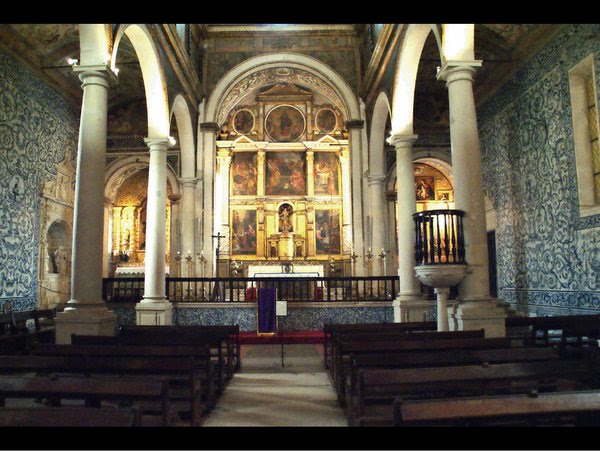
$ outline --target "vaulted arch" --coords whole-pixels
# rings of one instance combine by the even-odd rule
[[[116,58],[119,44],[124,34],[130,39],[139,61],[143,79],[146,99],[148,120],[148,138],[167,138],[169,133],[169,108],[165,78],[157,49],[149,29],[146,25],[134,24],[121,25],[116,34],[113,53],[112,52],[111,69],[116,70]]]

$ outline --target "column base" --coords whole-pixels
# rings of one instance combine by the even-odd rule
[[[143,300],[137,304],[135,308],[136,312],[136,325],[173,325],[173,305],[169,302],[151,302]]]
[[[117,327],[117,318],[116,314],[105,307],[80,307],[74,308],[68,304],[63,312],[57,313],[55,320],[55,332],[56,336],[55,341],[56,344],[71,344],[71,334],[84,335],[92,335],[115,336]]]
[[[470,299],[458,300],[448,309],[449,323],[449,330],[473,330],[484,329],[486,338],[506,336],[506,323],[507,311],[501,304],[501,300],[494,298],[485,298],[483,299]]]
[[[407,295],[399,295],[392,303],[394,311],[394,322],[417,322],[426,321],[428,311],[429,311],[432,305],[430,300],[424,300],[421,294]]]

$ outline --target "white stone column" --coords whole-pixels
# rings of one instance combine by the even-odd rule
[[[448,61],[438,73],[438,79],[445,80],[448,88],[451,144],[455,202],[456,209],[464,211],[465,260],[468,266],[467,274],[459,287],[459,303],[455,304],[453,316],[459,329],[476,329],[485,328],[486,336],[504,336],[506,311],[498,306],[498,300],[489,296],[488,252],[481,156],[473,91],[473,76],[477,67],[481,66],[481,61]]]
[[[214,231],[214,203],[220,201],[217,199],[213,199],[216,164],[215,153],[216,155],[216,134],[220,129],[219,125],[215,122],[200,123],[202,158],[203,194],[202,231],[202,241],[201,250],[206,261],[203,266],[204,268],[204,277],[214,277],[214,261],[213,240],[212,236]]]
[[[56,320],[56,343],[67,344],[71,342],[71,334],[114,335],[116,331],[116,315],[108,309],[102,298],[104,207],[104,184],[107,129],[107,105],[109,81],[116,81],[114,75],[107,66],[86,66],[73,68],[82,82],[83,94],[80,122],[74,207],[73,233],[71,271],[71,298],[68,302],[64,312],[58,314]]]
[[[220,194],[218,200],[220,217],[217,232],[219,231],[224,238],[220,241],[219,250],[220,257],[226,256],[229,258],[230,229],[229,224],[229,178],[232,159],[231,151],[228,149],[220,149],[217,156],[218,164],[216,184],[220,186],[219,192]],[[219,274],[227,274],[224,272],[219,271]]]
[[[180,180],[182,187],[182,196],[180,210],[181,238],[181,252],[182,262],[181,273],[182,277],[195,277],[196,272],[195,265],[195,258],[189,263],[183,259],[188,256],[189,251],[194,258],[195,248],[196,250],[194,236],[196,212],[195,205],[195,189],[197,182],[196,178],[183,178]]]
[[[381,174],[368,176],[369,198],[369,209],[372,220],[372,226],[371,230],[372,236],[372,251],[375,256],[379,255],[385,248],[385,198],[384,187],[385,175]],[[382,271],[381,265],[374,265],[372,275],[386,275],[381,273]]]
[[[103,277],[110,277],[112,257],[111,229],[112,221],[112,204],[111,200],[105,197],[104,201],[103,224],[103,267],[102,271]]]
[[[349,150],[344,148],[340,152],[339,158],[341,171],[342,183],[342,243],[349,242],[351,247],[350,254],[354,249],[353,244],[352,221],[352,198],[351,187],[350,164],[350,154]]]
[[[181,195],[173,194],[169,196],[170,206],[170,238],[169,261],[169,277],[181,277],[181,268],[180,261],[177,261],[178,254],[177,253],[181,246],[181,240],[179,228],[179,215]]]
[[[173,144],[169,138],[148,138],[144,140],[149,147],[150,154],[147,203],[147,230],[152,232],[146,234],[145,274],[144,287],[144,297],[136,306],[137,325],[171,325],[173,312],[171,303],[166,299],[165,284],[166,196],[167,187],[166,174],[166,160],[167,148]]]
[[[412,151],[414,141],[418,139],[416,135],[394,135],[389,142],[396,147],[397,193],[397,212],[398,254],[399,296],[393,301],[394,311],[394,322],[414,322],[426,320],[426,314],[430,307],[430,303],[423,300],[420,289],[420,283],[416,277],[414,269],[415,263],[414,234],[414,226],[413,215],[416,211],[416,198],[414,180],[413,157]]]
[[[354,249],[358,249],[363,258],[358,258],[355,266],[356,276],[364,276],[367,264],[366,253],[364,233],[363,209],[362,207],[363,201],[362,197],[363,193],[362,180],[363,173],[362,156],[362,132],[364,125],[364,120],[351,120],[346,123],[349,133],[351,166],[351,177],[350,181],[352,201],[352,224]]]

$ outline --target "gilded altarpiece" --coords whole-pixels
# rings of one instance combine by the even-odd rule
[[[250,264],[277,265],[283,261],[301,265],[322,264],[328,260],[349,260],[349,246],[345,245],[344,232],[349,224],[348,215],[344,216],[345,196],[350,197],[350,181],[343,178],[340,158],[348,153],[347,131],[343,127],[344,121],[340,111],[329,103],[314,104],[312,92],[294,84],[276,84],[261,89],[250,102],[232,108],[221,130],[217,144],[219,155],[231,155],[230,164],[223,157],[217,169],[217,181],[227,177],[229,224],[218,225],[217,231],[229,235],[224,241],[229,243],[226,252],[222,252],[220,264],[246,268]]]

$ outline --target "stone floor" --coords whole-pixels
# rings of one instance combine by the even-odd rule
[[[322,345],[310,344],[292,344],[283,346],[283,366],[281,345],[243,345],[241,350],[242,360],[242,368],[227,385],[216,406],[206,420],[204,427],[259,426],[285,426],[289,427],[308,426],[329,426],[348,427],[347,421],[343,411],[338,405],[334,391],[323,365]]]

